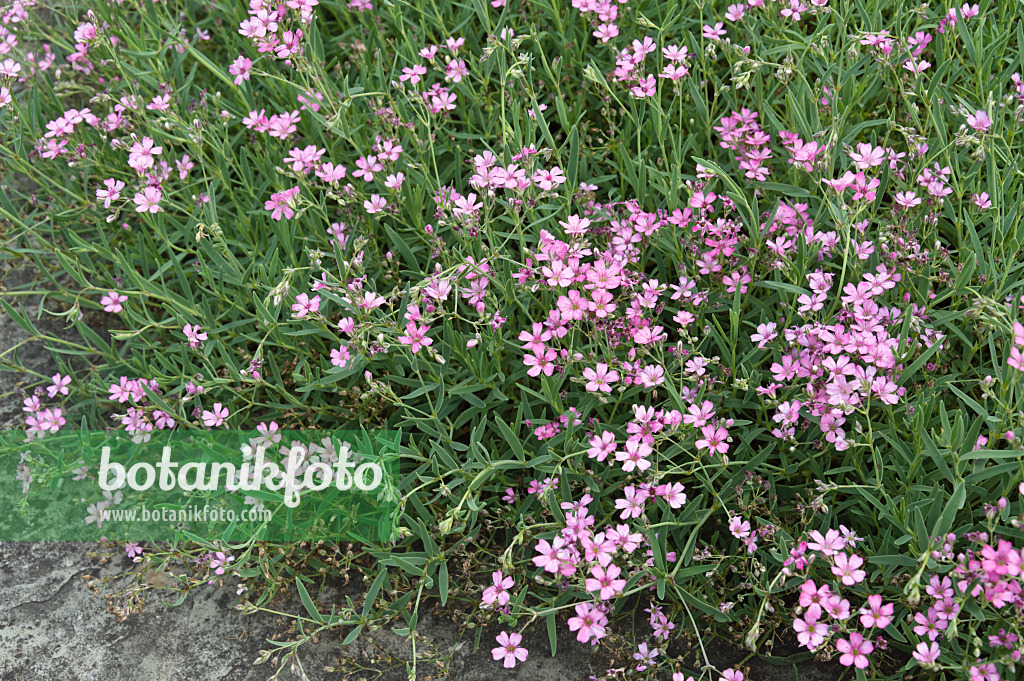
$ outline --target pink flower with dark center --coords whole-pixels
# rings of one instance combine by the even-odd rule
[[[625,586],[627,580],[618,578],[621,573],[621,568],[613,564],[609,564],[606,568],[599,565],[594,566],[591,570],[591,576],[585,579],[585,587],[587,591],[599,591],[599,597],[603,600],[609,600],[622,590]]]
[[[575,606],[576,616],[569,619],[568,624],[570,631],[578,631],[577,640],[582,643],[591,642],[595,643],[606,635],[607,616],[596,607],[588,603],[580,603]]]
[[[406,333],[397,339],[403,344],[411,346],[413,353],[417,353],[421,348],[430,346],[434,340],[426,336],[430,329],[427,325],[417,325],[414,321],[409,321],[406,326]]]
[[[859,633],[854,632],[850,634],[849,639],[839,639],[836,643],[836,647],[842,655],[840,657],[840,664],[847,666],[854,666],[859,669],[863,669],[869,667],[869,661],[868,657],[874,649],[874,644],[867,640]]]
[[[588,381],[585,387],[588,392],[599,392],[610,393],[612,390],[612,384],[618,380],[619,376],[615,370],[610,370],[607,364],[602,363],[598,363],[595,368],[585,368],[583,372],[584,378]]]
[[[528,656],[528,650],[520,645],[522,638],[521,634],[515,633],[510,634],[504,631],[495,637],[499,647],[492,648],[492,654],[494,661],[503,660],[503,664],[505,668],[514,668],[517,662],[521,662],[526,660]]]
[[[106,294],[102,297],[100,302],[104,307],[105,311],[113,313],[120,313],[123,309],[123,303],[129,300],[127,296],[115,292],[111,292]]]
[[[833,574],[840,578],[844,585],[851,586],[864,580],[866,576],[866,570],[859,569],[864,563],[862,558],[856,554],[837,553],[834,559],[834,564],[831,569]]]
[[[485,589],[482,595],[484,606],[492,609],[496,603],[499,608],[509,603],[511,597],[507,590],[514,586],[514,578],[511,576],[505,577],[500,570],[492,573],[492,579],[493,585]]]

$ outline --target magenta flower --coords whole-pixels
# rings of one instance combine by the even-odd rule
[[[127,296],[114,292],[110,292],[103,296],[100,302],[104,307],[105,311],[113,313],[120,313],[123,309],[123,303],[129,300]]]
[[[492,573],[492,577],[493,585],[485,589],[482,595],[483,602],[486,607],[493,608],[496,602],[500,608],[509,602],[511,597],[507,590],[514,586],[514,578],[511,576],[505,577],[500,570]]]
[[[578,631],[577,640],[582,643],[595,643],[606,635],[607,617],[599,608],[587,603],[580,603],[575,606],[576,617],[569,618],[568,623],[570,631]]]
[[[836,642],[836,646],[841,655],[839,660],[841,665],[848,666],[854,666],[859,669],[863,669],[868,667],[869,663],[868,657],[874,649],[874,644],[864,638],[862,634],[854,632],[850,634],[849,639],[840,639]]]
[[[296,204],[296,199],[299,193],[299,186],[279,192],[272,193],[270,200],[265,202],[265,210],[271,211],[271,219],[279,222],[282,218],[287,219],[292,218],[295,213],[294,209]]]
[[[607,364],[602,363],[598,363],[595,368],[585,368],[582,375],[587,379],[586,390],[590,392],[600,391],[608,394],[613,390],[611,384],[618,380],[619,376],[615,370],[610,370]]]
[[[837,553],[834,558],[834,564],[831,569],[834,575],[841,578],[843,585],[851,586],[864,580],[866,575],[866,570],[859,569],[864,562],[862,558],[856,554]]]
[[[502,660],[505,668],[514,668],[517,662],[521,662],[526,660],[528,656],[528,650],[520,645],[522,638],[521,634],[515,633],[510,634],[504,631],[496,636],[496,641],[499,646],[492,649],[492,656],[495,661]]]
[[[201,327],[197,325],[194,326],[187,324],[183,327],[183,334],[188,338],[189,348],[196,349],[200,347],[202,341],[207,340],[208,336],[206,333],[201,331]]]
[[[308,314],[315,313],[319,310],[320,302],[320,296],[318,295],[310,299],[306,293],[297,294],[296,301],[291,307],[294,318],[302,318]]]
[[[398,337],[398,339],[402,344],[411,346],[413,353],[417,353],[423,347],[427,347],[431,345],[434,340],[426,336],[430,329],[428,326],[423,325],[421,326],[410,320],[406,326],[406,334]]]

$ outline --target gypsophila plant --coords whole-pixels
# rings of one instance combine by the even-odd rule
[[[279,589],[295,585],[306,606],[304,635],[274,660],[302,675],[297,646],[318,631],[345,627],[345,643],[384,625],[415,641],[421,606],[430,595],[458,611],[499,666],[517,668],[548,652],[526,649],[523,631],[546,625],[554,654],[559,629],[583,643],[628,645],[630,666],[611,668],[602,678],[744,679],[744,670],[713,668],[702,643],[712,635],[763,653],[783,648],[837,662],[846,678],[1015,679],[1024,653],[1024,463],[1024,284],[1022,11],[1019,3],[909,5],[889,0],[755,0],[680,4],[627,0],[476,0],[466,4],[403,0],[201,2],[197,0],[14,1],[0,11],[0,209],[4,258],[36,268],[38,282],[6,294],[4,313],[57,354],[57,375],[33,374],[17,395],[29,439],[76,427],[131,430],[364,428],[402,430],[402,538],[382,545],[127,546],[127,555],[149,566],[184,561],[187,585],[234,575],[243,578],[240,608],[259,611]],[[311,601],[306,584],[359,569],[369,584],[364,601],[326,615]],[[55,475],[54,462],[17,458],[4,459],[30,496]],[[60,316],[79,339],[42,333],[18,300],[45,292],[39,315]],[[640,597],[643,620],[626,635],[615,628]],[[1,349],[5,367],[19,368],[16,347]],[[678,641],[695,641],[692,655],[667,652]],[[94,518],[120,499],[92,499]]]

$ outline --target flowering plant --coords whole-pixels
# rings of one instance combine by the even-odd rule
[[[710,675],[707,655],[669,658],[668,643],[710,631],[756,651],[795,645],[863,674],[936,673],[973,679],[1014,678],[1021,653],[1021,438],[1024,420],[1020,181],[1016,163],[1024,101],[1019,61],[1020,33],[1010,27],[1011,3],[907,9],[886,2],[770,1],[686,5],[578,0],[566,5],[498,0],[426,10],[424,3],[296,0],[281,3],[109,2],[47,20],[32,0],[19,0],[1,16],[0,158],[12,184],[0,201],[11,256],[33,264],[42,279],[18,295],[46,291],[45,313],[63,317],[79,341],[45,332],[17,304],[2,302],[11,319],[58,351],[59,371],[18,394],[29,438],[85,423],[126,429],[367,427],[402,430],[404,535],[395,545],[364,545],[344,559],[371,581],[364,608],[326,617],[307,602],[312,622],[353,632],[399,618],[411,637],[427,594],[469,610],[466,627],[501,626],[492,657],[506,667],[532,664],[521,633],[539,619],[589,645],[625,638],[614,626],[632,596],[644,596],[649,617],[629,665],[606,677],[651,675],[672,665]],[[254,580],[305,566],[250,549],[230,565],[222,550],[207,566]],[[15,461],[24,492],[54,473],[52,461]],[[251,607],[264,605],[280,583],[276,578],[244,594]],[[742,679],[744,671],[728,668],[712,678]]]

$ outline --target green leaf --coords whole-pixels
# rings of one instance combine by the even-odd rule
[[[324,622],[323,616],[319,612],[304,585],[300,576],[296,576],[295,583],[302,603],[311,618],[318,622]]]
[[[382,588],[383,584],[388,577],[387,567],[382,567],[379,572],[367,593],[363,604],[362,615],[368,617]]]
[[[547,630],[552,657],[556,656],[557,646],[557,634],[556,613],[551,611],[546,617]]]
[[[439,566],[439,592],[442,605],[446,605],[448,599],[450,583],[449,580],[449,574],[446,561],[442,560]]]

